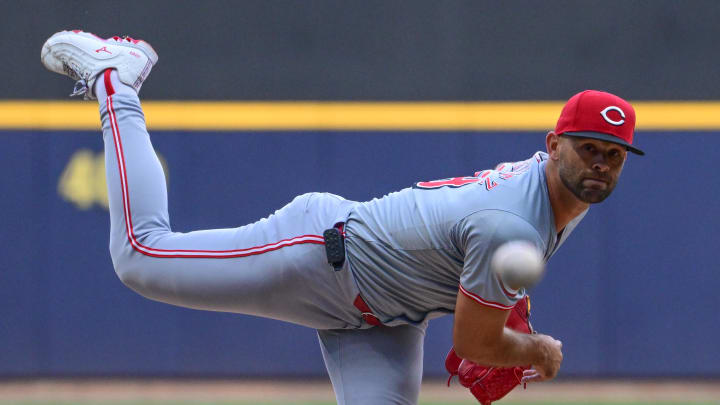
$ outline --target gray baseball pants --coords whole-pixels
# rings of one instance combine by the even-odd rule
[[[122,93],[99,100],[103,131],[111,224],[110,249],[115,271],[125,285],[149,299],[190,308],[247,314],[287,321],[317,329],[324,359],[339,405],[413,404],[417,402],[422,373],[424,326],[371,327],[362,320],[360,311],[351,304],[359,292],[347,264],[338,272],[327,263],[322,236],[324,230],[345,219],[354,202],[326,193],[303,194],[268,217],[240,228],[204,230],[185,233],[170,230],[165,177],[147,132],[139,98]]]

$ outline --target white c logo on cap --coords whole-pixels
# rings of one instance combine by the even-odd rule
[[[619,107],[615,106],[610,106],[608,107],[607,107],[600,113],[605,120],[606,121],[611,124],[617,126],[624,124],[625,120],[625,115],[624,113]],[[607,113],[613,110],[617,111],[620,115],[622,119],[618,120],[620,121],[615,121],[611,119],[607,116]]]

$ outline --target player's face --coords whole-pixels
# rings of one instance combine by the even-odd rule
[[[568,136],[560,136],[559,145],[560,158],[558,162],[559,175],[564,185],[580,200],[587,203],[598,203],[606,199],[611,193],[615,187],[627,156],[627,151],[623,146],[612,143],[594,139]]]

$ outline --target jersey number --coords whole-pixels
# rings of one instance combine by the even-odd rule
[[[470,184],[478,183],[480,179],[476,177],[457,177],[451,178],[424,182],[415,183],[414,188],[427,189],[433,189],[443,187],[451,187],[455,188],[464,186]]]
[[[488,170],[476,173],[476,176],[470,177],[459,177],[423,182],[414,183],[413,188],[420,189],[435,189],[445,187],[457,188],[471,184],[481,183],[485,183],[486,188],[489,190],[495,187],[497,183],[489,178],[491,171]]]

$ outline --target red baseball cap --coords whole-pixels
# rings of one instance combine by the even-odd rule
[[[555,133],[573,136],[597,139],[625,146],[628,150],[639,155],[644,155],[644,152],[632,145],[636,120],[634,109],[628,102],[617,96],[606,92],[591,90],[587,90],[577,94],[570,98],[563,108],[555,129]]]

